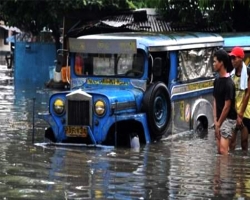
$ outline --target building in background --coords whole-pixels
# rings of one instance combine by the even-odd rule
[[[2,65],[6,65],[7,63],[7,58],[11,59],[11,55],[13,54],[14,50],[15,35],[21,32],[18,28],[10,26],[6,26],[3,21],[0,21],[0,64]],[[10,60],[9,61],[10,63]]]

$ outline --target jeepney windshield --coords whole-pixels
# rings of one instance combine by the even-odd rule
[[[76,75],[81,76],[115,76],[115,77],[119,76],[124,77],[141,77],[143,73],[144,67],[144,58],[143,53],[139,52],[136,54],[96,54],[76,53],[75,56],[75,64],[74,68]]]

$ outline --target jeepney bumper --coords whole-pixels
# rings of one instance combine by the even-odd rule
[[[92,131],[89,126],[84,126],[79,128],[81,128],[84,130],[83,135],[78,137],[78,136],[76,133],[75,135],[71,137],[67,137],[66,133],[67,129],[67,126],[64,125],[62,121],[58,119],[56,120],[50,113],[46,112],[44,113],[38,113],[38,117],[43,120],[47,122],[49,125],[49,127],[45,129],[45,137],[51,140],[52,142],[57,143],[63,142],[70,139],[80,138],[83,144],[84,142],[84,140],[82,140],[84,137],[88,138],[88,142],[90,140],[92,145],[96,145],[97,143]]]

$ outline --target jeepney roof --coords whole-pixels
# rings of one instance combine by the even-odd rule
[[[238,46],[242,47],[245,51],[248,50],[249,52],[250,48],[250,32],[244,32],[240,33],[223,33],[221,34],[224,39],[224,49],[230,51],[233,47]]]
[[[155,33],[139,32],[124,32],[120,33],[112,33],[98,34],[81,36],[77,38],[85,40],[89,39],[94,40],[116,40],[114,39],[123,40],[136,40],[137,47],[144,46],[151,52],[156,51],[162,51],[179,50],[184,49],[209,47],[218,46],[223,46],[223,38],[218,34],[212,33],[190,32],[171,32],[164,34]]]

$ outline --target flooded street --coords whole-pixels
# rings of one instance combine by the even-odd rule
[[[194,135],[182,137],[172,140],[167,140],[143,146],[138,152],[130,149],[114,148],[109,149],[54,146],[46,145],[43,135],[46,124],[37,118],[37,112],[47,111],[49,95],[54,91],[38,87],[33,84],[15,84],[12,71],[5,66],[0,66],[0,137],[0,199],[41,199],[56,199],[60,200],[66,199],[157,199],[250,199],[250,157],[241,152],[239,146],[235,152],[226,157],[216,155],[216,147],[212,129],[208,134],[201,137]],[[34,135],[34,144],[31,142]]]

